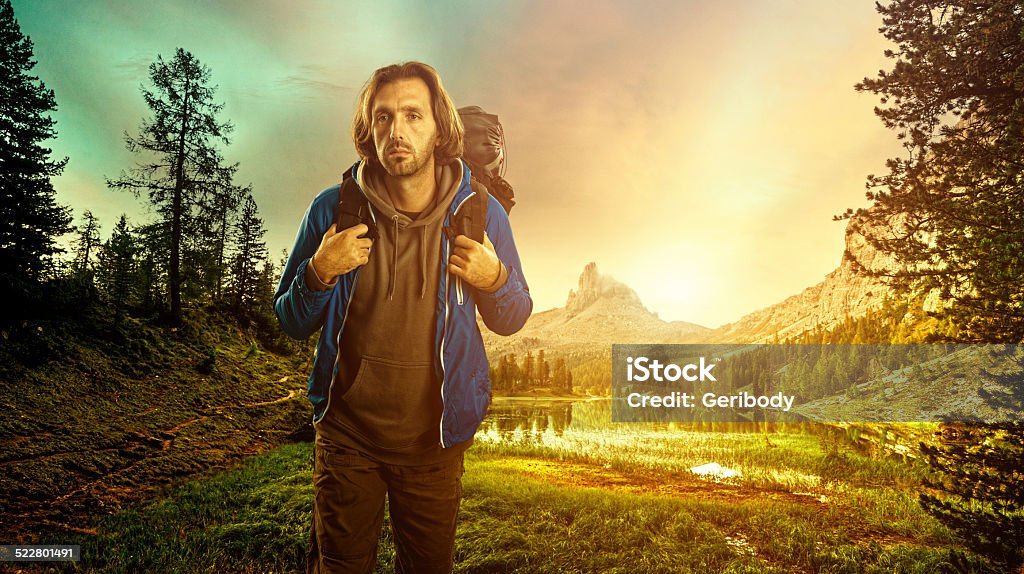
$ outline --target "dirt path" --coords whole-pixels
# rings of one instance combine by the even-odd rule
[[[821,493],[797,493],[781,490],[758,488],[725,482],[704,479],[688,473],[658,474],[640,472],[627,474],[604,466],[526,457],[501,457],[500,463],[508,463],[509,470],[549,484],[578,488],[595,488],[635,494],[666,496],[684,499],[717,501],[738,504],[749,501],[767,501],[801,505],[822,513],[832,510],[838,503],[833,499]],[[851,511],[850,521],[842,525],[850,539],[860,544],[877,543],[883,545],[901,544],[915,546],[925,545],[921,540],[857,521]]]
[[[234,419],[230,413],[270,407],[265,418],[260,410],[258,420],[271,421],[280,408],[302,393],[297,389],[289,389],[286,394],[260,401],[217,405],[196,411],[194,416],[166,428],[149,429],[112,448],[109,442],[96,448],[69,449],[30,455],[17,455],[0,463],[0,467],[19,468],[32,475],[45,476],[49,473],[58,473],[65,478],[64,484],[53,484],[35,495],[9,500],[9,515],[0,517],[0,532],[7,532],[5,538],[20,539],[41,527],[47,531],[61,530],[84,533],[96,533],[88,526],[98,507],[114,511],[123,504],[141,499],[165,484],[182,477],[222,467],[244,456],[264,451],[273,446],[275,441],[265,435],[281,432],[282,436],[289,431],[266,426],[238,431],[229,427]],[[201,429],[190,433],[187,447],[178,447],[175,441],[187,431],[203,424]],[[195,468],[184,468],[174,461],[187,460]],[[129,416],[138,416],[155,411],[159,407],[154,407]],[[66,469],[90,469],[69,474]],[[287,377],[276,382],[286,383]],[[233,440],[236,444],[223,444]]]
[[[668,496],[692,499],[723,500],[737,502],[751,499],[783,501],[806,505],[822,509],[829,505],[812,493],[799,494],[781,490],[761,489],[729,483],[701,479],[693,475],[677,473],[670,476],[640,473],[627,474],[602,466],[524,457],[503,457],[502,460],[512,461],[518,472],[535,479],[563,486],[599,488],[639,494]]]

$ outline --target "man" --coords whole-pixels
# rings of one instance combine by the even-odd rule
[[[458,209],[474,193],[469,171],[461,160],[464,128],[436,70],[426,64],[411,62],[378,69],[363,88],[351,132],[360,160],[349,172],[370,206],[371,221],[339,230],[334,218],[340,197],[339,184],[321,192],[306,211],[275,297],[275,310],[286,334],[299,340],[321,330],[308,387],[315,429],[314,512],[308,568],[314,572],[372,572],[387,496],[396,549],[395,572],[451,572],[464,454],[489,405],[489,368],[476,318],[477,309],[487,327],[504,336],[520,330],[532,311],[532,302],[505,211],[493,197],[489,197],[483,244],[459,234],[450,239],[442,229],[456,221]]]

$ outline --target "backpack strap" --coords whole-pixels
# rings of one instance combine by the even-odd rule
[[[471,178],[471,184],[474,194],[470,199],[467,205],[463,206],[463,214],[460,216],[462,220],[462,228],[466,236],[481,244],[484,242],[484,233],[485,229],[489,194],[486,186],[474,178]]]
[[[486,186],[487,192],[497,200],[508,214],[516,202],[514,198],[514,191],[511,185],[500,175],[494,172],[493,166],[483,165],[463,156],[463,161],[468,165],[471,171],[473,179]]]
[[[369,231],[360,237],[376,240],[379,236],[374,219],[371,213],[368,201],[364,195],[359,191],[350,169],[346,169],[343,174],[339,195],[339,202],[335,220],[339,231],[363,223],[367,225]]]
[[[450,241],[457,235],[464,235],[482,244],[484,240],[484,233],[486,221],[489,193],[483,183],[472,177],[471,186],[474,193],[467,201],[460,206],[450,225],[442,229]]]

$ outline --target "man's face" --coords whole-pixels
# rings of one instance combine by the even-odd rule
[[[429,88],[421,78],[405,78],[388,83],[380,87],[373,101],[372,110],[373,137],[378,158],[387,173],[393,177],[413,175],[434,167],[434,152],[437,145],[437,128],[433,113]]]

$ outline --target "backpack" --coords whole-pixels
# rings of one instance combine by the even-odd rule
[[[487,113],[478,106],[469,106],[458,109],[465,130],[463,159],[472,172],[471,183],[474,195],[460,207],[451,225],[445,227],[444,232],[450,240],[460,233],[480,243],[484,243],[484,227],[486,223],[488,196],[493,194],[508,214],[515,203],[513,187],[503,178],[506,156],[503,129],[496,115]],[[346,169],[343,173],[339,203],[336,219],[339,231],[363,222],[370,229],[364,236],[376,241],[378,233],[366,198],[358,189],[351,175],[352,169]]]

